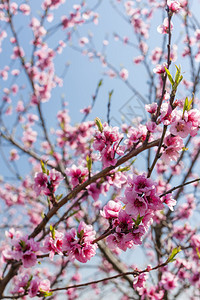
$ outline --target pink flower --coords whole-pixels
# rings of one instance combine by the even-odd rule
[[[12,149],[10,152],[10,161],[15,161],[19,159],[19,157],[18,153],[16,149]]]
[[[162,34],[168,34],[169,32],[169,22],[168,18],[165,18],[162,25],[160,25],[157,27],[157,31]],[[171,21],[170,25],[170,29],[172,32],[173,28],[173,24]]]
[[[18,47],[19,46],[15,46],[13,49],[13,54],[11,55],[11,59],[15,59],[19,57],[24,57],[25,55],[24,50],[23,49]]]
[[[177,283],[178,279],[175,274],[173,274],[169,272],[165,272],[162,274],[162,278],[160,283],[161,283],[163,287],[167,290],[171,290],[177,287]]]
[[[193,274],[192,275],[189,279],[190,283],[193,285],[197,286],[199,289],[200,283],[200,275],[198,271],[197,271]]]
[[[171,211],[175,210],[174,209],[173,207],[175,206],[177,201],[174,199],[173,199],[171,194],[169,194],[165,195],[162,199],[163,199],[163,203],[164,203],[168,206]]]
[[[86,115],[88,115],[91,111],[92,108],[91,105],[89,106],[84,108],[80,110],[80,112]]]
[[[110,200],[104,207],[102,212],[101,210],[101,214],[104,218],[108,219],[117,218],[119,214],[119,210],[120,211],[122,206],[121,203],[113,201],[114,200]]]
[[[106,240],[107,240],[108,247],[112,250],[116,249],[116,247],[120,248],[121,250],[126,251],[128,247],[129,248],[132,248],[134,244],[132,239],[132,235],[130,233],[129,236],[123,233],[116,233],[108,236]]]
[[[24,110],[24,105],[22,101],[20,100],[19,100],[16,107],[16,111],[19,112],[23,112]]]
[[[99,186],[95,183],[93,183],[88,186],[90,187],[87,187],[88,194],[92,197],[94,201],[97,201],[98,200],[102,190],[102,186],[98,187]]]
[[[59,185],[60,183],[63,179],[61,173],[55,170],[56,169],[51,169],[49,172],[49,179],[51,187],[51,191],[54,192],[55,192],[55,191]]]
[[[87,37],[82,37],[79,41],[80,46],[82,47],[89,43],[89,41]]]
[[[135,289],[144,287],[146,281],[147,275],[146,273],[141,273],[143,274],[139,274],[139,276],[134,277],[133,284],[133,288]]]
[[[141,174],[143,175],[133,176],[129,176],[128,179],[128,184],[130,187],[131,188],[127,187],[126,192],[134,186],[134,190],[138,193],[142,194],[143,193],[148,193],[153,189],[155,189],[156,184],[149,178],[147,178],[145,174]]]
[[[37,132],[32,130],[29,126],[23,133],[23,135],[22,140],[26,148],[32,147],[35,142],[36,142],[37,138]]]
[[[122,68],[119,73],[120,76],[125,82],[128,78],[128,74],[129,76],[128,71],[128,70],[124,68]]]
[[[48,292],[50,289],[50,281],[47,279],[45,279],[39,282],[39,287],[38,288],[40,292]]]
[[[191,122],[192,126],[190,133],[190,134],[193,138],[196,134],[197,135],[200,125],[200,114],[199,110],[195,109],[191,109],[188,113],[188,122]]]
[[[170,11],[173,13],[177,13],[180,9],[181,7],[179,1],[171,0],[167,0],[167,6],[168,6]]]
[[[71,168],[67,168],[65,172],[66,172],[67,175],[71,177],[71,183],[73,186],[74,187],[83,182],[87,179],[86,175],[88,174],[88,170],[82,166],[77,167],[73,164]]]
[[[37,257],[35,253],[34,253],[30,250],[26,251],[22,256],[22,260],[24,268],[29,268],[33,266],[37,263]]]
[[[35,174],[34,182],[35,180],[34,189],[38,197],[43,191],[45,191],[47,188],[48,179],[47,175],[42,172],[38,173]]]
[[[139,225],[138,228],[134,229],[132,233],[131,232],[132,236],[132,239],[134,244],[137,245],[141,245],[142,243],[142,239],[145,233],[146,233],[146,229],[143,225]]]
[[[191,131],[192,125],[192,123],[190,122],[186,122],[185,120],[181,119],[179,119],[175,117],[172,121],[172,123],[170,129],[170,133],[176,136],[178,135],[182,138],[186,138]]]
[[[162,49],[160,47],[156,47],[152,52],[151,59],[152,63],[154,64],[158,63],[160,58],[162,54]]]
[[[110,77],[110,78],[114,78],[118,75],[112,70],[110,69],[106,72],[104,73]]]
[[[167,71],[165,71],[165,67],[167,67],[167,63],[164,63],[161,65],[158,64],[153,70],[154,73],[159,74],[163,74]]]
[[[117,162],[117,159],[113,158],[115,157],[115,150],[112,148],[108,146],[107,148],[103,149],[101,153],[102,157],[102,161],[104,169],[105,168],[110,166],[110,165],[114,166]]]
[[[19,89],[18,85],[17,84],[13,84],[11,87],[12,92],[15,96],[16,95]]]
[[[18,276],[13,290],[10,292],[13,294],[23,294],[26,290],[27,285],[29,280],[30,280],[30,276],[27,274],[19,276]]]
[[[161,201],[159,196],[155,193],[155,189],[153,189],[146,195],[144,195],[144,198],[146,201],[149,209],[156,210],[160,210],[164,208],[164,207]]]
[[[126,207],[125,209],[127,213],[131,215],[136,220],[138,215],[143,216],[144,216],[147,211],[148,207],[146,201],[142,198],[138,196],[135,196],[137,197],[133,197],[130,201],[130,197],[128,203],[127,202]]]
[[[94,240],[96,233],[93,229],[92,225],[86,225],[82,220],[80,223],[77,231],[73,228],[68,232],[65,234],[63,242],[63,250],[66,251],[69,258],[72,262],[75,259],[83,263],[85,263],[89,260],[96,254],[97,244],[92,244],[93,239]]]
[[[21,4],[19,7],[19,10],[25,15],[29,15],[30,13],[30,6],[24,3],[25,4]]]
[[[142,55],[140,55],[136,57],[133,59],[133,61],[136,65],[137,64],[141,63],[144,59],[144,56]]]
[[[63,241],[63,233],[59,232],[56,230],[54,230],[52,235],[51,231],[49,235],[49,236],[45,238],[44,245],[42,249],[41,250],[45,253],[49,252],[49,256],[52,261],[55,254],[56,253],[60,255],[63,255],[62,249]]]
[[[31,298],[36,296],[38,291],[39,283],[39,282],[38,278],[34,278],[36,279],[31,280],[29,291],[28,293]]]
[[[146,105],[145,106],[146,111],[150,113],[151,114],[155,114],[157,110],[157,103],[154,102],[154,103]]]
[[[34,266],[37,262],[37,258],[36,253],[39,249],[39,243],[34,241],[32,238],[30,240],[26,235],[25,237],[17,239],[12,241],[13,245],[13,251],[12,249],[13,257],[14,259],[18,260],[22,259],[23,265],[26,269],[27,268]]]
[[[154,132],[155,132],[157,128],[157,124],[155,122],[149,121],[146,123],[146,126],[148,131],[153,133]]]
[[[49,179],[46,173],[40,172],[35,174],[34,182],[35,181],[34,187],[35,193],[36,191],[37,196],[41,194],[46,194],[44,195],[51,196],[53,192],[54,193],[62,180],[63,180],[62,177],[61,173],[55,170],[56,169],[51,169],[49,172]]]
[[[176,161],[178,159],[180,151],[181,151],[184,146],[182,138],[178,136],[174,136],[170,134],[171,135],[166,136],[164,140],[164,149],[162,155],[162,159],[165,163],[169,163],[171,160],[175,160]]]

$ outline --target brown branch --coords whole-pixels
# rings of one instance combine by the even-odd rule
[[[90,178],[82,184],[76,187],[66,196],[49,211],[42,221],[34,230],[29,236],[29,238],[33,238],[37,236],[44,228],[48,222],[56,213],[56,212],[70,200],[76,197],[79,192],[83,190],[92,183],[97,181],[99,178],[103,177],[109,173],[109,172],[127,161],[145,150],[150,148],[153,147],[158,146],[158,145],[160,141],[159,139],[145,145],[143,145],[138,148],[131,151],[127,154],[118,160],[115,166],[110,166],[101,171]],[[17,272],[21,263],[22,262],[15,262],[11,267],[8,273],[5,277],[5,278],[0,281],[0,298],[2,297],[4,290],[5,289],[7,284]]]
[[[200,181],[200,178],[199,178],[192,180],[177,186],[176,186],[160,195],[158,196],[161,197],[162,197],[172,192],[177,189],[182,188],[187,185],[192,184],[192,183]]]
[[[127,154],[118,160],[115,166],[110,166],[104,169],[90,178],[88,180],[81,184],[76,187],[55,206],[50,210],[43,220],[35,229],[28,238],[33,238],[37,236],[42,230],[48,222],[62,206],[63,206],[70,200],[76,197],[79,192],[83,190],[92,183],[105,176],[112,170],[124,163],[133,157],[136,156],[143,151],[152,147],[158,146],[160,139],[159,139],[144,145],[143,145],[138,148],[131,151]]]
[[[56,291],[67,290],[71,288],[75,288],[84,287],[90,285],[95,284],[106,281],[118,278],[125,276],[131,275],[135,277],[136,277],[143,273],[149,273],[151,271],[156,270],[167,265],[169,262],[167,259],[165,262],[154,267],[149,270],[148,268],[145,269],[140,271],[136,270],[131,271],[119,274],[112,276],[97,280],[88,282],[86,283],[74,285],[66,287],[60,288],[51,289],[50,291],[52,292]]]

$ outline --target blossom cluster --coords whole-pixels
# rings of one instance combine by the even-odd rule
[[[148,229],[153,220],[155,212],[164,208],[163,202],[162,202],[157,193],[156,187],[156,183],[144,174],[136,176],[137,175],[128,176],[127,183],[125,190],[125,196],[121,199],[125,205],[123,208],[122,205],[119,201],[115,201],[111,200],[105,205],[101,213],[103,217],[109,220],[111,228],[110,227],[111,233],[107,238],[107,242],[110,248],[115,250],[116,246],[124,251],[128,248],[130,248],[134,245],[138,245],[142,243],[142,238],[145,233]]]
[[[49,235],[45,238],[44,245],[41,249],[44,253],[49,253],[49,257],[53,260],[54,255],[56,254],[68,256],[69,260],[73,262],[76,258],[79,262],[85,263],[89,260],[96,254],[97,244],[92,242],[95,238],[96,233],[93,229],[93,225],[86,225],[82,220],[79,225],[77,230],[74,228],[71,229],[64,234],[56,230],[51,231]]]
[[[34,187],[35,193],[36,191],[37,196],[41,194],[52,197],[54,194],[54,193],[62,180],[63,179],[61,173],[55,170],[56,169],[51,169],[47,174],[44,172],[37,172],[35,175],[34,181],[35,181]]]
[[[50,289],[50,281],[47,279],[42,279],[37,276],[34,277],[27,274],[20,276],[16,280],[14,289],[11,292],[12,294],[21,295],[27,294],[32,298],[36,296],[40,296],[41,297],[47,295]]]
[[[98,23],[98,14],[93,11],[85,1],[73,5],[71,11],[65,15],[59,14],[58,24],[49,25],[57,14],[53,12],[67,1],[64,0],[44,0],[41,6],[41,15],[36,17],[28,4],[4,1],[0,5],[0,21],[5,23],[0,34],[0,53],[4,43],[11,50],[10,57],[12,63],[3,66],[0,72],[0,78],[7,87],[3,87],[2,103],[0,114],[2,123],[0,137],[16,148],[9,148],[9,165],[19,184],[7,183],[5,178],[0,177],[0,197],[4,202],[1,208],[2,212],[6,211],[1,229],[11,223],[10,218],[15,219],[15,225],[23,228],[21,232],[10,229],[6,234],[10,241],[1,242],[0,249],[2,254],[0,264],[2,268],[0,285],[11,279],[11,298],[42,297],[51,295],[51,291],[65,290],[66,297],[70,300],[80,297],[76,283],[80,282],[79,263],[86,263],[97,254],[98,244],[103,256],[98,256],[97,262],[102,259],[98,269],[107,274],[103,284],[110,284],[109,275],[115,268],[124,276],[124,269],[115,263],[116,257],[120,260],[120,252],[144,243],[144,250],[154,267],[148,266],[142,270],[130,263],[124,267],[133,271],[133,287],[141,299],[162,299],[174,292],[182,293],[189,287],[196,293],[200,288],[200,237],[197,227],[193,228],[188,222],[198,204],[198,180],[190,187],[194,192],[182,193],[180,201],[175,202],[186,183],[173,189],[174,175],[182,177],[181,172],[188,168],[187,178],[196,178],[193,167],[199,155],[200,140],[197,135],[200,127],[199,104],[195,95],[191,101],[180,99],[176,92],[178,75],[173,76],[169,75],[170,64],[177,59],[177,45],[171,45],[174,26],[171,18],[179,12],[186,30],[185,47],[182,51],[182,58],[191,57],[192,81],[182,80],[183,85],[188,89],[198,91],[199,70],[193,62],[200,62],[200,30],[190,9],[189,0],[147,1],[149,5],[144,5],[143,1],[116,1],[114,7],[118,10],[121,4],[124,8],[124,14],[136,37],[134,44],[129,37],[115,33],[115,41],[120,40],[124,47],[133,47],[139,54],[131,60],[136,65],[143,64],[149,75],[149,102],[142,99],[146,104],[146,110],[151,117],[145,124],[140,116],[121,127],[122,135],[118,127],[112,127],[109,122],[102,125],[98,117],[94,121],[85,121],[89,114],[93,111],[101,80],[89,106],[80,111],[85,114],[82,123],[71,125],[66,102],[61,102],[62,109],[57,112],[58,129],[48,130],[45,118],[48,114],[47,103],[50,99],[54,88],[63,84],[68,63],[61,77],[57,77],[55,64],[57,57],[69,46],[91,59],[99,59],[103,66],[110,69],[103,73],[119,80],[137,94],[137,90],[132,85],[132,72],[121,64],[119,68],[112,66],[106,54],[106,48],[111,41],[104,38],[102,52],[96,50],[95,40],[92,33],[84,34],[79,27],[85,23]],[[163,48],[146,44],[150,31],[150,20],[160,8],[168,15],[157,29],[163,36]],[[18,33],[15,20],[17,15],[27,19],[32,36],[29,44],[32,49],[30,56]],[[33,169],[32,175],[22,178],[23,174],[18,162],[23,152],[30,157],[29,162]],[[140,158],[133,164],[130,160],[131,155],[139,154],[148,149],[147,165],[148,173],[141,173]],[[183,248],[182,255],[174,264],[168,264],[170,253],[178,244]],[[158,270],[158,280],[151,287],[146,283],[148,275],[152,270]],[[24,97],[25,82],[20,86],[19,82],[24,72],[30,88],[29,97]],[[16,119],[12,129],[6,119],[15,108]],[[183,156],[190,145],[189,156],[191,156],[191,168],[184,163]],[[52,46],[50,40],[56,42],[52,36],[60,30],[64,37]],[[60,196],[55,196],[58,187],[68,194],[59,204]],[[90,285],[97,295],[101,290],[94,281]],[[4,285],[0,290],[6,299],[9,288]],[[110,251],[105,251],[101,245],[104,238]],[[42,173],[39,158],[47,162],[49,170],[42,164]],[[113,200],[102,206],[103,196]],[[72,277],[67,270],[67,265],[76,272]],[[178,191],[175,197],[170,193],[170,189]],[[121,299],[129,300],[128,291]],[[59,186],[64,177],[66,186]],[[165,205],[169,208],[168,213],[163,212]],[[150,63],[156,66],[151,73]],[[42,195],[48,196],[48,202],[43,199]],[[184,148],[184,142],[188,136],[188,143]],[[29,236],[23,232],[30,228]],[[11,30],[11,36],[6,30],[9,26]],[[164,46],[166,39],[168,44],[165,52]],[[49,220],[54,225],[47,228]],[[157,150],[153,161],[153,150]],[[125,165],[118,168],[122,161]],[[124,154],[123,160],[118,158]],[[148,230],[153,222],[152,230]],[[95,122],[98,128],[95,132]],[[20,210],[15,210],[20,204]],[[98,172],[102,163],[102,170]]]
[[[125,154],[124,153],[124,147],[120,145],[119,145],[122,138],[123,138],[123,134],[119,134],[119,128],[117,127],[112,127],[110,126],[105,122],[99,130],[95,132],[93,145],[94,149],[100,151],[101,155],[101,159],[102,161],[103,167],[107,167],[111,165],[113,166],[116,164],[117,160],[115,157],[116,154],[121,155]]]
[[[28,235],[23,237],[21,233],[17,231],[11,230],[9,234],[10,239],[11,237],[12,249],[5,249],[2,253],[2,257],[5,262],[13,259],[18,261],[21,260],[23,264],[24,268],[29,268],[34,266],[37,262],[37,253],[39,250],[39,243],[35,241],[31,238],[32,239],[28,239]]]

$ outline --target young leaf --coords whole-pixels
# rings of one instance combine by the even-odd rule
[[[87,167],[89,172],[90,173],[92,166],[92,161],[91,156],[90,158],[87,154],[86,159],[87,163]]]
[[[63,194],[58,195],[56,196],[56,200],[59,201],[63,196]]]
[[[196,247],[196,250],[198,258],[200,259],[200,253],[198,247]]]
[[[55,229],[51,224],[50,227],[50,231],[52,235],[53,241],[55,238]]]
[[[114,91],[114,90],[111,90],[109,93],[109,103],[111,100],[112,95]]]
[[[174,81],[171,75],[169,70],[165,67],[165,70],[169,79],[172,86],[174,85]]]
[[[128,167],[120,168],[116,171],[120,172],[129,171],[130,170],[130,166],[126,166]]]
[[[140,213],[137,217],[137,220],[133,219],[133,221],[134,221],[136,226],[140,226],[139,225],[141,222],[144,216],[141,216],[140,218]]]
[[[192,103],[194,99],[194,94],[190,101],[189,102],[188,97],[186,97],[183,108],[183,115],[184,117],[184,112],[187,111],[189,111],[192,107]]]
[[[84,235],[84,230],[81,230],[79,234],[79,232],[77,232],[77,236],[79,239],[83,239],[82,238]]]
[[[101,121],[97,116],[95,119],[95,122],[98,128],[101,133],[103,132],[103,127]]]
[[[171,262],[175,261],[174,257],[181,251],[181,247],[180,246],[175,248],[174,248],[171,253],[167,260],[167,262]]]
[[[178,84],[180,79],[181,69],[180,65],[179,68],[175,65],[175,66],[177,70],[175,76],[175,83],[177,83]]]
[[[103,79],[101,79],[98,84],[98,88],[99,87],[103,84]]]
[[[43,297],[47,297],[52,295],[53,293],[54,292],[41,291],[40,291]]]
[[[41,160],[40,162],[42,170],[43,173],[46,174],[46,169],[44,165],[44,162]]]
[[[136,157],[128,166],[122,168],[118,168],[117,172],[118,170],[118,172],[122,172],[130,170],[131,165],[136,161]]]

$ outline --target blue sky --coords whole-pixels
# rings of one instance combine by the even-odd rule
[[[63,82],[63,87],[54,89],[50,101],[42,105],[45,118],[49,128],[55,128],[57,123],[56,115],[58,110],[61,109],[61,100],[63,97],[68,104],[72,124],[82,121],[83,116],[80,112],[80,109],[89,105],[92,103],[92,96],[100,79],[103,79],[103,84],[100,89],[94,108],[87,120],[94,120],[97,116],[103,121],[107,121],[107,105],[110,91],[113,90],[110,116],[112,125],[117,125],[123,117],[125,122],[130,123],[132,117],[140,115],[144,118],[148,117],[144,110],[144,104],[137,100],[138,96],[133,93],[122,80],[116,79],[111,79],[103,74],[107,69],[101,66],[101,62],[96,59],[91,63],[88,58],[70,46],[77,46],[79,38],[93,35],[93,41],[96,51],[102,51],[103,45],[103,40],[106,39],[110,42],[105,52],[108,61],[119,71],[123,66],[129,70],[129,82],[146,100],[148,97],[147,75],[143,66],[133,64],[133,58],[141,53],[137,49],[120,42],[116,42],[113,36],[114,33],[118,33],[121,37],[128,36],[131,42],[136,43],[132,26],[122,19],[112,6],[112,2],[103,0],[100,6],[96,10],[99,14],[99,25],[97,26],[92,23],[85,24],[76,28],[72,36],[72,41],[64,49],[63,53],[56,58],[55,63],[56,73],[59,77],[63,73],[66,64],[70,64]],[[30,1],[33,14],[25,17],[19,14],[13,18],[14,25],[19,37],[19,41],[26,53],[26,59],[29,61],[32,49],[30,43],[32,35],[29,25],[31,16],[39,17],[41,13],[41,1]],[[150,30],[150,37],[147,41],[150,48],[149,54],[154,47],[162,45],[162,37],[157,31],[157,26],[161,24],[167,13],[159,11],[153,18]],[[27,104],[31,91],[30,86],[25,75],[22,74],[16,81],[20,86],[25,85],[25,89],[12,99],[12,105],[14,109],[19,99],[22,99]],[[7,26],[1,24],[1,29],[8,31],[8,37],[3,43],[0,64],[0,70],[5,64],[10,65],[11,46],[9,41],[10,31]],[[66,15],[68,16],[74,3],[73,1],[65,1],[67,2],[55,11],[55,18],[52,24],[45,23],[45,27],[49,28],[60,22],[61,16]],[[174,30],[172,37],[172,44],[178,40],[182,39],[183,28],[180,27],[179,16],[173,16]],[[55,48],[59,40],[66,38],[66,32],[61,29],[47,40],[50,47]],[[1,95],[4,87],[10,87],[12,80],[10,77],[6,82],[0,79]],[[14,115],[4,117],[6,125],[10,127],[13,123]],[[186,79],[189,75],[187,63],[182,68],[183,72]],[[120,11],[124,11],[122,3],[114,2]],[[15,68],[20,68],[19,60],[12,62]],[[90,8],[95,2],[91,0],[87,2]],[[182,63],[181,57],[179,57],[176,63],[178,65]],[[196,0],[193,5],[195,9],[199,6]],[[18,129],[18,137],[20,137],[22,130]],[[145,7],[144,2],[140,1],[140,5]],[[150,64],[149,67],[151,71],[154,66]],[[171,66],[172,74],[174,71],[174,66]],[[6,168],[4,168],[3,174],[7,173]],[[180,36],[178,29],[180,29]]]

